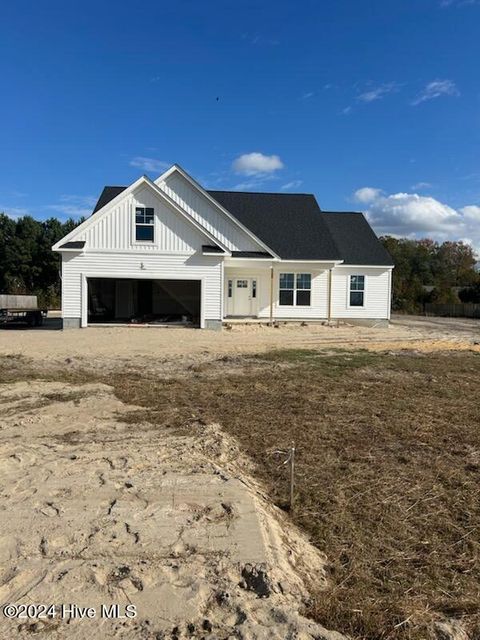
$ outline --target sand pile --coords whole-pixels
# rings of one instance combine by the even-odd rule
[[[2,619],[0,638],[27,637],[48,632],[48,638],[293,638],[340,639],[341,635],[328,631],[300,616],[312,581],[317,587],[325,582],[323,556],[262,496],[262,489],[249,476],[249,462],[242,457],[235,443],[213,425],[192,425],[191,436],[177,436],[157,425],[124,420],[136,407],[128,407],[115,398],[110,387],[99,384],[69,385],[64,383],[35,381],[2,385],[0,393],[0,480],[1,486],[0,603],[55,605],[42,619]],[[112,605],[118,605],[118,614],[136,617],[110,618]],[[96,615],[80,619],[89,606]]]

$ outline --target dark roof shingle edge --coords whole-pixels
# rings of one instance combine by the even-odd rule
[[[85,241],[69,241],[59,246],[60,249],[83,249],[85,245]]]
[[[244,258],[271,259],[274,257],[270,253],[266,252],[254,251],[232,251],[232,258]]]
[[[128,187],[122,186],[105,186],[103,189],[92,213],[93,214],[102,208],[121,193]]]
[[[202,245],[202,252],[205,253],[213,253],[224,254],[225,252],[221,247],[215,244],[216,245]]]

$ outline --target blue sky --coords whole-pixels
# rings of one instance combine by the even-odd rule
[[[13,216],[29,213],[38,218],[88,214],[104,184],[128,184],[144,172],[155,178],[165,166],[177,162],[208,188],[313,192],[324,210],[365,210],[378,233],[465,239],[480,248],[480,0],[305,0],[301,3],[280,1],[149,1],[139,2],[22,0],[3,4],[0,26],[0,75],[3,87],[0,109],[0,208]]]

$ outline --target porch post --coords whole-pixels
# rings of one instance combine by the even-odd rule
[[[274,268],[272,264],[270,267],[270,316],[269,323],[271,327],[273,324],[273,306],[274,284]]]
[[[328,322],[332,321],[331,320],[332,297],[332,268],[329,269],[328,284]]]

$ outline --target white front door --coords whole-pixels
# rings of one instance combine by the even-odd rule
[[[235,278],[233,281],[233,315],[238,316],[248,316],[252,314],[252,278]]]

